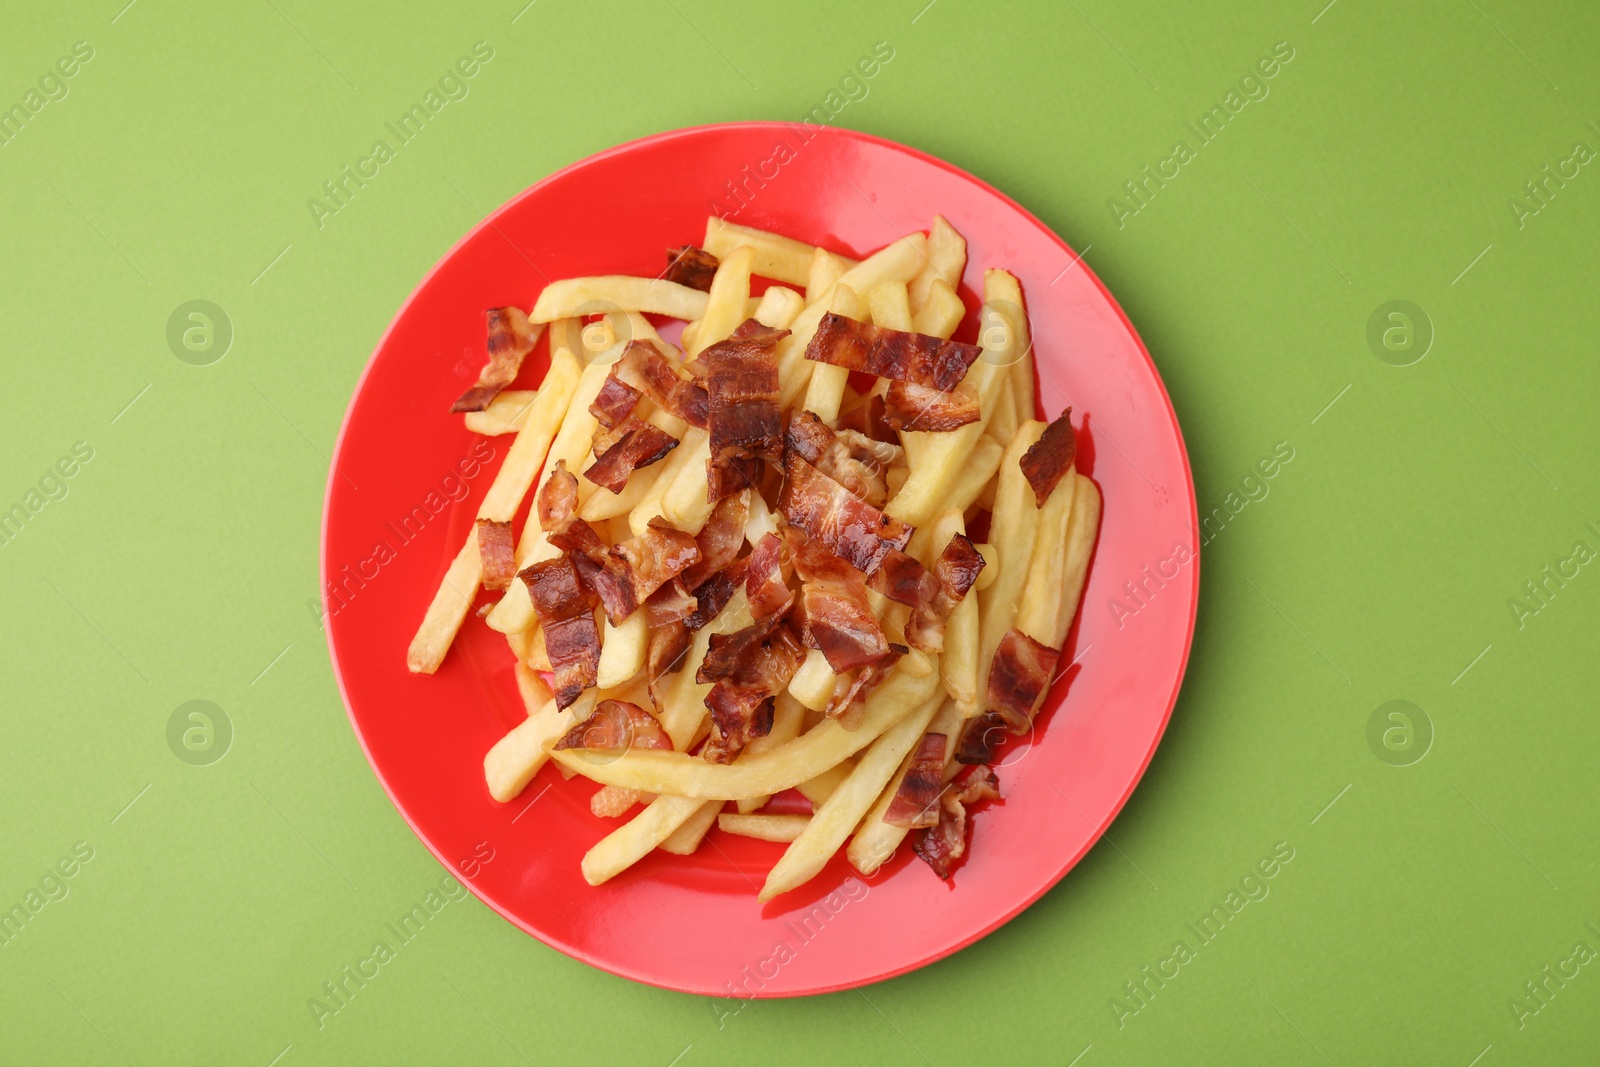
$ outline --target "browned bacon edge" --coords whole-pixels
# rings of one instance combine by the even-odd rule
[[[637,749],[672,750],[671,740],[655,718],[646,710],[631,702],[609,699],[600,701],[590,717],[574,725],[553,747],[558,750],[568,749],[617,750]]]
[[[877,662],[853,672],[839,675],[836,679],[834,693],[824,713],[828,717],[837,720],[843,729],[852,730],[857,728],[865,714],[866,700],[872,691],[887,675],[900,658],[910,650],[904,645],[890,644],[889,653]]]
[[[868,600],[864,575],[824,547],[799,536],[792,529],[787,532],[789,550],[802,583],[798,609],[805,644],[821,651],[834,671],[840,673],[862,668],[877,662],[889,653],[889,644]]]
[[[665,280],[703,291],[709,291],[713,277],[720,264],[717,257],[691,244],[667,249],[668,265],[662,276]]]
[[[709,346],[697,357],[707,370],[709,456],[707,468],[709,501],[715,502],[730,493],[759,484],[761,469],[760,458],[779,458],[783,447],[776,345],[790,331],[769,329],[752,319],[742,324],[731,338]]]
[[[1076,448],[1075,435],[1070,423],[1071,410],[1070,406],[1055,420],[1048,425],[1040,438],[1022,456],[1019,463],[1022,472],[1034,490],[1037,506],[1042,507],[1061,480],[1074,466]]]
[[[925,733],[913,755],[900,785],[884,815],[884,821],[895,826],[917,829],[935,826],[939,821],[940,799],[944,786],[943,776],[947,734],[930,732]]]
[[[776,618],[752,625],[719,646],[719,637],[712,637],[713,650],[708,652],[706,662],[713,670],[697,672],[696,681],[703,683],[716,680],[705,700],[715,730],[701,756],[716,762],[730,761],[750,740],[771,732],[774,697],[785,689],[805,657],[805,651],[786,623]],[[711,663],[716,652],[717,662]]]
[[[888,425],[885,398],[873,392],[849,410],[841,413],[837,421],[838,430],[852,430],[879,442],[898,444],[898,438],[893,428]]]
[[[991,768],[981,767],[969,773],[964,781],[945,792],[940,805],[937,825],[918,831],[913,838],[913,849],[916,855],[927,863],[939,878],[949,880],[955,863],[967,852],[967,816],[965,805],[984,799],[996,799],[1000,796],[998,779]]]
[[[916,605],[906,628],[907,640],[912,646],[930,653],[943,651],[945,623],[975,582],[986,562],[971,540],[958,532],[951,539],[934,563],[924,587],[930,594]]]
[[[889,551],[904,548],[915,528],[890,517],[852,494],[841,484],[823,474],[793,450],[785,450],[785,480],[780,497],[780,509],[787,520],[869,577],[879,566]]]
[[[613,375],[608,374],[589,409],[602,427],[609,430],[615,428],[635,410],[643,394]]]
[[[805,353],[807,359],[921,385],[948,392],[959,384],[980,352],[979,347],[930,336],[873,326],[829,312],[822,319]]]
[[[784,572],[784,539],[770,531],[759,540],[745,561],[745,589],[753,617],[759,619],[778,614],[788,609],[794,598],[786,582]]]
[[[681,442],[660,428],[629,416],[632,425],[622,433],[621,437],[601,454],[584,473],[591,482],[616,494],[622,493],[633,471],[652,465],[667,456]]]
[[[883,472],[899,455],[900,447],[874,440],[852,429],[832,430],[813,412],[802,409],[794,412],[784,435],[785,452],[793,452],[870,505],[880,508],[887,500],[887,484]]]
[[[996,748],[1003,742],[1006,735],[1005,720],[996,712],[988,711],[968,721],[955,753],[955,759],[962,764],[983,764],[992,762]]]
[[[664,525],[652,525],[643,533],[607,548],[582,519],[573,518],[558,532],[550,535],[550,543],[574,556],[580,573],[599,598],[607,617],[613,625],[619,625],[635,612],[656,589],[694,563],[700,556],[693,536]]]
[[[979,421],[981,413],[977,396],[970,386],[962,384],[952,391],[946,392],[909,382],[892,381],[887,389],[885,399],[885,422],[894,430],[930,432],[948,432]]]
[[[598,631],[575,564],[569,556],[564,555],[553,559],[541,561],[523,569],[518,575],[527,587],[543,632],[547,652],[555,678],[554,690],[557,706],[563,709],[575,702],[583,690],[595,685],[600,652]]]
[[[695,589],[708,578],[733,562],[745,540],[745,528],[749,511],[749,494],[737,493],[723,498],[716,506],[695,538],[700,554],[699,560],[680,575],[685,587],[690,590]]]
[[[708,401],[707,389],[696,380],[680,378],[661,351],[650,343],[633,339],[609,373],[625,384],[649,397],[658,406],[699,428],[707,428]]]
[[[1028,728],[1034,712],[1050,683],[1060,652],[1040,643],[1015,627],[1006,633],[996,651],[987,682],[986,701],[987,709],[999,715],[1013,734],[1023,734]]]
[[[511,523],[479,518],[476,522],[477,541],[482,565],[482,585],[485,590],[492,591],[504,590],[515,576],[516,568]]]
[[[488,359],[476,383],[462,394],[452,405],[451,411],[456,413],[481,411],[487,408],[497,395],[514,381],[527,354],[532,350],[544,328],[542,324],[532,325],[525,314],[514,306],[487,310],[486,315],[488,337],[487,344]]]
[[[578,503],[578,485],[576,476],[566,469],[565,459],[558,461],[555,468],[540,487],[536,500],[536,514],[541,529],[547,533],[553,532],[575,514]]]

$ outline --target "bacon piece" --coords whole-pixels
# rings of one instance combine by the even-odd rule
[[[482,584],[485,589],[491,591],[505,590],[516,573],[515,556],[510,523],[478,518],[476,522],[476,534],[482,565]]]
[[[786,453],[792,451],[853,493],[875,507],[881,507],[887,500],[887,486],[884,471],[902,452],[898,446],[876,441],[853,430],[833,431],[814,413],[801,409],[792,414],[784,439]]]
[[[948,432],[979,421],[981,413],[976,393],[967,385],[960,385],[954,390],[946,392],[909,382],[892,381],[885,393],[885,419],[892,429],[929,432]]]
[[[890,644],[890,652],[878,661],[857,671],[839,675],[836,680],[834,693],[824,713],[827,717],[836,719],[844,729],[853,730],[858,727],[865,713],[865,703],[872,690],[882,681],[901,657],[909,651],[904,645]]]
[[[682,580],[687,589],[694,590],[714,573],[721,570],[733,562],[744,542],[749,509],[749,496],[745,492],[723,497],[712,511],[695,539],[699,550],[700,559],[682,574]]]
[[[532,564],[517,574],[527,586],[543,631],[548,656],[555,676],[553,688],[558,708],[564,709],[576,701],[583,690],[595,685],[600,651],[598,630],[574,562],[569,555]]]
[[[998,778],[990,768],[982,767],[970,773],[961,785],[946,791],[941,801],[937,825],[920,831],[913,839],[913,851],[930,866],[939,878],[949,880],[954,862],[965,854],[967,842],[965,805],[981,799],[992,799],[1000,797]]]
[[[714,636],[703,667],[695,679],[703,684],[715,678],[715,683],[705,699],[715,728],[713,742],[702,755],[716,762],[729,762],[750,740],[771,732],[774,697],[785,689],[804,659],[806,652],[787,625],[777,618],[754,624],[737,634]]]
[[[999,715],[1013,734],[1022,734],[1029,728],[1034,710],[1051,682],[1060,651],[1042,644],[1013,627],[1006,633],[996,651],[987,682],[986,703],[989,710]]]
[[[1004,719],[997,712],[987,711],[968,722],[955,753],[955,759],[962,764],[985,764],[992,760],[997,747],[1004,739],[1006,732]]]
[[[643,394],[613,375],[608,374],[589,409],[602,427],[609,430],[615,428],[634,412]]]
[[[948,392],[959,384],[980,352],[980,347],[930,336],[874,326],[832,313],[824,315],[805,353],[805,358],[897,380],[906,381]]]
[[[692,641],[692,636],[685,622],[679,621],[651,628],[646,660],[647,689],[652,702],[659,712],[665,710],[659,684],[666,675],[674,673],[680,668],[682,660]]]
[[[1037,506],[1041,508],[1061,480],[1074,466],[1076,448],[1075,435],[1069,420],[1071,410],[1070,406],[1055,420],[1048,425],[1039,440],[1028,449],[1018,462],[1022,472],[1034,490]]]
[[[699,428],[707,428],[708,402],[707,389],[696,380],[680,378],[664,355],[651,343],[635,340],[629,343],[609,374],[625,384],[649,397],[656,405]]]
[[[787,520],[868,576],[875,572],[889,551],[904,548],[915,529],[888,516],[856,496],[838,482],[822,473],[793,450],[785,450],[786,477],[780,497],[780,508]]]
[[[691,244],[667,249],[668,266],[662,276],[665,280],[703,291],[709,291],[713,277],[720,264],[719,258]]]
[[[930,653],[943,651],[944,624],[976,581],[986,562],[970,539],[960,533],[954,534],[939,557],[935,560],[927,584],[929,595],[915,606],[906,628],[907,641],[914,647]]]
[[[672,750],[671,740],[654,717],[645,709],[626,701],[607,699],[599,703],[590,717],[576,724],[553,747],[558,750],[573,748],[610,751],[634,749]]]
[[[700,556],[693,536],[664,525],[651,525],[645,532],[597,553],[590,547],[583,551],[593,564],[592,568],[579,568],[599,598],[607,616],[613,625],[619,625],[636,611],[660,586],[692,565]],[[566,539],[552,535],[551,543],[563,548],[569,547]],[[573,519],[568,527],[584,522],[580,519]]]
[[[865,667],[882,659],[889,653],[889,644],[867,598],[864,576],[847,562],[790,530],[788,547],[802,584],[799,605],[805,643],[821,651],[835,672],[841,673]]]
[[[929,571],[915,558],[900,550],[895,550],[886,554],[880,566],[869,579],[869,586],[890,600],[915,608],[928,600],[933,594],[933,578]]]
[[[706,580],[694,590],[697,601],[696,609],[683,621],[690,632],[698,631],[714,619],[727,604],[744,580],[743,564],[736,563],[725,568]]]
[[[940,800],[944,785],[943,777],[947,734],[931,732],[924,735],[913,755],[900,785],[884,815],[884,821],[895,826],[919,829],[937,825],[940,819]]]
[[[619,427],[627,426],[618,440],[607,448],[585,472],[585,476],[592,482],[614,493],[621,493],[633,471],[652,465],[667,456],[680,442],[665,431],[654,425],[631,417]]]
[[[731,492],[760,483],[760,458],[779,458],[783,447],[776,345],[790,331],[769,329],[752,319],[742,324],[731,338],[707,347],[698,357],[707,369],[709,457],[708,464],[708,499],[714,501]]]
[[[745,587],[753,618],[761,619],[784,612],[793,601],[793,595],[787,586],[784,570],[783,539],[774,533],[767,533],[757,543],[745,561]]]
[[[531,324],[525,314],[514,306],[487,310],[486,314],[488,338],[487,343],[488,360],[475,383],[452,404],[451,411],[455,413],[484,411],[496,396],[514,381],[526,356],[536,344],[544,328],[542,324]]]
[[[878,442],[898,444],[898,438],[894,429],[888,425],[885,400],[880,394],[872,393],[851,409],[840,414],[836,424],[839,430],[851,430]]]
[[[541,529],[548,533],[553,532],[575,514],[578,504],[578,485],[576,476],[567,470],[564,460],[559,460],[556,466],[539,490],[536,502],[536,512]]]
[[[645,602],[648,626],[653,629],[682,621],[692,615],[698,604],[697,598],[689,591],[682,574],[659,586]]]

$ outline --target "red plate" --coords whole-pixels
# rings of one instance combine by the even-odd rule
[[[496,211],[444,257],[401,308],[358,384],[339,438],[326,495],[322,555],[331,657],[354,728],[385,789],[422,841],[487,904],[545,944],[609,972],[666,988],[711,995],[787,996],[832,991],[901,974],[950,954],[997,928],[1051,888],[1097,840],[1135,787],[1164,730],[1184,672],[1197,607],[1196,504],[1183,440],[1163,384],[1132,326],[1087,266],[1036,218],[983,182],[924,153],[851,131],[755,122],[669,132],[606,151],[547,178]],[[970,242],[961,295],[975,311],[985,266],[1005,267],[1020,278],[1030,309],[1044,418],[1074,407],[1081,467],[1102,489],[1105,515],[1080,614],[1064,657],[1077,662],[1049,695],[1036,735],[1009,743],[1000,772],[1005,800],[978,811],[969,859],[947,886],[905,848],[872,879],[860,880],[840,855],[810,885],[762,906],[755,893],[783,846],[713,832],[693,857],[656,854],[598,889],[581,879],[580,856],[620,821],[595,819],[587,809],[593,785],[544,768],[518,801],[500,806],[485,791],[481,760],[493,743],[524,717],[505,640],[471,616],[437,675],[411,676],[404,651],[511,439],[475,439],[447,409],[483,364],[485,307],[531,305],[546,279],[606,273],[658,274],[666,247],[699,240],[710,212],[860,256],[945,214]],[[535,384],[546,368],[542,345],[524,375]],[[470,459],[476,441],[495,450],[480,470]]]

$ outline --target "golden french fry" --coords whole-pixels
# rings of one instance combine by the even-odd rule
[[[787,287],[774,285],[766,290],[750,317],[755,318],[764,325],[776,329],[786,329],[803,310],[805,305],[804,298],[796,291]]]
[[[954,288],[941,279],[937,279],[933,282],[924,304],[913,316],[913,328],[916,332],[943,338],[950,338],[965,316],[965,306]]]
[[[941,654],[940,673],[947,693],[954,702],[975,714],[978,695],[979,614],[977,593],[969,590],[945,622],[943,650]],[[930,525],[922,529],[930,531],[925,557],[930,564],[943,550],[953,536],[965,533],[964,506],[957,504],[938,514]]]
[[[913,318],[910,310],[906,284],[902,282],[892,282],[875,288],[869,295],[869,304],[872,323],[883,328],[905,331],[913,330]]]
[[[862,820],[847,850],[847,858],[862,875],[871,875],[890,859],[909,830],[884,821],[884,816],[898,791],[915,752],[914,744],[867,814]],[[924,733],[942,733],[946,735],[945,756],[947,782],[960,766],[951,760],[964,720],[963,716],[951,701],[945,701],[928,725]]]
[[[1004,450],[1000,443],[983,434],[975,442],[963,466],[959,470],[942,504],[964,511],[979,500],[985,487],[991,483],[1003,459]],[[937,437],[937,434],[919,434],[913,436]]]
[[[613,493],[601,487],[579,506],[579,515],[587,521],[594,523],[620,516],[626,516],[646,498],[654,488],[657,480],[665,468],[665,459],[644,468],[635,470],[630,476],[621,493]]]
[[[590,797],[590,812],[599,818],[615,818],[625,814],[633,805],[641,803],[647,805],[656,799],[653,795],[612,786],[604,786]]]
[[[1034,419],[1022,425],[1005,452],[998,471],[994,515],[1005,517],[991,525],[990,536],[997,548],[999,557],[995,576],[988,587],[979,593],[980,629],[979,673],[980,685],[985,685],[995,652],[1007,631],[1013,627],[1027,580],[1029,565],[1040,525],[1040,517],[1032,488],[1023,475],[1019,463],[1022,456],[1042,435],[1046,425]]]
[[[768,733],[749,742],[738,758],[747,758],[776,748],[794,739],[800,732],[803,723],[805,710],[789,693],[779,695],[775,703],[773,727]],[[769,800],[768,795],[737,800],[738,812],[745,814],[757,811]]]
[[[665,497],[685,470],[693,470],[697,459],[700,463],[698,469],[702,482],[701,496],[705,496],[704,483],[704,461],[709,455],[709,442],[706,430],[691,427],[684,434],[679,444],[658,467],[662,467],[651,488],[629,514],[629,526],[634,535],[643,534],[648,527],[650,520],[664,515]]]
[[[501,803],[507,802],[519,795],[549,755],[549,747],[569,730],[575,722],[587,717],[593,711],[596,701],[596,691],[588,690],[566,710],[558,709],[553,699],[499,740],[486,754],[484,762],[485,778],[491,796]]]
[[[846,367],[818,363],[812,369],[803,405],[830,426],[836,422],[850,372]],[[836,283],[829,298],[829,309],[832,313],[854,319],[861,319],[865,313],[863,302],[851,286]]]
[[[526,664],[523,658],[519,657],[515,665],[515,672],[519,693],[529,716],[533,715],[553,699],[554,694],[541,675]]]
[[[1062,647],[1077,611],[1086,577],[1086,571],[1096,543],[1102,503],[1098,489],[1091,480],[1075,473],[1076,487],[1071,517],[1065,539],[1065,563],[1059,581],[1059,595],[1056,603],[1050,645],[1058,649]],[[1057,488],[1058,493],[1066,488],[1064,480]],[[1038,623],[1042,626],[1049,620],[1041,618]]]
[[[695,435],[692,453],[678,468],[671,484],[661,498],[661,514],[677,529],[690,534],[699,534],[715,506],[708,501],[707,464],[710,458],[709,437],[704,431]],[[688,448],[690,443],[686,440],[679,448]]]
[[[797,286],[806,286],[814,248],[806,243],[780,235],[727,222],[715,216],[709,216],[702,248],[721,259],[742,245],[752,247],[756,253],[754,272],[761,276]]]
[[[725,812],[717,816],[717,826],[725,832],[766,841],[784,843],[794,841],[804,829],[811,817],[798,814],[742,814]]]
[[[920,677],[898,667],[867,697],[865,715],[856,730],[846,730],[833,720],[826,720],[779,749],[728,764],[713,764],[680,751],[631,749],[613,758],[598,759],[583,750],[569,749],[551,752],[552,759],[593,780],[668,795],[728,800],[776,793],[810,779],[870,744],[882,733],[914,711],[940,689],[936,672]]]
[[[994,415],[985,428],[985,436],[1003,445],[1014,437],[1019,423],[1014,395],[1014,381],[1008,376],[1001,388]]]
[[[941,216],[936,214],[929,229],[927,248],[927,263],[909,285],[909,303],[913,313],[921,311],[929,302],[932,289],[936,282],[942,282],[952,289],[958,285],[966,264],[967,246],[964,238]]]
[[[837,788],[848,776],[855,766],[852,761],[846,760],[809,780],[798,784],[795,788],[815,806],[819,806],[827,800]]]
[[[565,350],[555,350],[544,383],[478,511],[478,518],[510,522],[561,429],[579,380],[578,360]],[[452,562],[407,651],[407,667],[414,673],[433,673],[437,669],[464,620],[482,577],[482,565],[474,530]]]
[[[723,258],[712,280],[705,312],[696,329],[692,343],[685,341],[685,351],[691,357],[697,356],[704,348],[728,338],[746,318],[746,301],[750,294],[750,279],[756,252],[748,246],[740,246]]]
[[[974,546],[985,561],[985,566],[980,572],[972,591],[980,593],[987,589],[997,577],[999,564],[999,554],[998,549],[993,543],[979,542]]]
[[[818,809],[770,873],[758,897],[764,901],[797,887],[816,875],[844,842],[879,795],[909,751],[917,744],[942,700],[942,694],[925,700],[878,737],[849,775]]]
[[[601,689],[609,689],[622,685],[643,670],[649,638],[646,612],[639,609],[618,625],[613,625],[608,618],[604,620],[601,650],[597,674],[597,686]]]
[[[1031,331],[1019,287],[1015,298],[1017,307],[1024,308],[1024,312],[1019,317],[1019,339],[1017,349],[1021,356],[1009,367],[1012,387],[1012,398],[1018,423],[1037,418],[1034,368],[1035,364],[1031,341]]]
[[[557,319],[618,310],[659,314],[688,321],[704,316],[707,300],[705,292],[662,279],[613,275],[574,278],[551,282],[541,293],[529,318],[531,322],[549,322]]]
[[[518,432],[522,427],[528,408],[537,396],[537,392],[529,390],[506,390],[497,395],[484,410],[464,413],[464,422],[467,430],[481,435],[492,436]]]
[[[808,305],[816,303],[827,297],[833,285],[850,266],[845,259],[819,247],[813,250],[813,252],[806,283],[805,303]]]
[[[803,663],[791,679],[787,692],[806,708],[816,711],[825,710],[833,695],[836,679],[836,674],[821,651],[810,648]]]
[[[661,684],[662,699],[661,724],[671,740],[675,753],[684,754],[700,734],[708,716],[704,701],[712,686],[694,681],[704,659],[712,636],[731,633],[751,625],[753,621],[747,596],[742,587],[737,590],[711,622],[696,632],[681,662],[681,667]],[[673,792],[673,790],[652,790],[658,792]]]
[[[766,533],[777,533],[777,519],[760,494],[752,492],[749,498],[749,509],[746,525],[746,540],[753,547]]]
[[[665,841],[701,808],[700,802],[676,796],[663,795],[658,797],[644,811],[597,843],[582,859],[581,870],[590,886],[600,885],[636,862]]]
[[[714,823],[723,805],[722,801],[706,801],[681,825],[658,846],[661,850],[678,855],[689,855],[695,852],[706,834]]]

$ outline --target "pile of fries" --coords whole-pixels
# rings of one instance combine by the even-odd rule
[[[586,853],[581,873],[597,886],[656,850],[692,854],[711,829],[788,844],[759,894],[764,901],[813,879],[842,846],[857,871],[873,874],[905,840],[943,878],[966,851],[967,804],[999,795],[992,754],[1005,735],[1026,733],[1054,677],[1095,545],[1102,503],[1094,483],[1076,471],[1070,410],[1050,425],[1037,420],[1031,335],[1019,281],[999,268],[985,271],[977,344],[950,341],[966,312],[956,290],[966,265],[966,240],[943,218],[857,262],[821,247],[709,217],[702,245],[671,249],[661,277],[581,277],[549,283],[529,310],[488,311],[489,360],[479,381],[454,404],[474,433],[516,436],[407,653],[411,672],[434,673],[483,590],[490,594],[476,614],[508,640],[528,717],[490,749],[483,765],[490,795],[512,801],[546,762],[601,784],[590,805],[598,818],[630,817]],[[551,361],[538,391],[507,389],[545,332]]]

